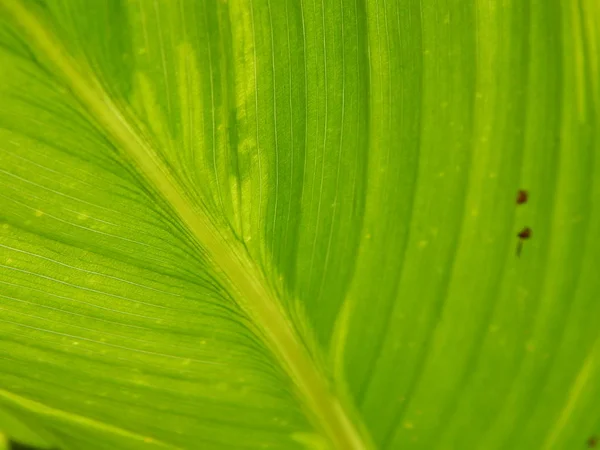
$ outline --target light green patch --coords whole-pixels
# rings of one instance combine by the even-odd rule
[[[328,450],[331,448],[323,437],[317,434],[311,433],[301,432],[297,432],[292,435],[292,439],[297,442],[301,443],[306,450]]]

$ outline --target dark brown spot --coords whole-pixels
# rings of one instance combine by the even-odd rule
[[[598,443],[598,437],[594,436],[590,437],[587,442],[589,448],[596,448]]]
[[[516,201],[518,205],[526,203],[528,201],[528,197],[529,197],[528,191],[524,190],[519,190],[517,194],[517,198]]]
[[[520,239],[524,240],[529,239],[532,235],[532,233],[531,228],[527,227],[525,227],[521,232],[517,235]]]

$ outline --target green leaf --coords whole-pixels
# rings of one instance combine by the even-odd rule
[[[9,431],[12,438],[19,442],[27,442],[32,444],[41,448],[48,448],[47,441],[32,429],[15,416],[14,411],[12,412],[8,410],[0,410],[0,429]],[[4,433],[0,433],[0,449],[11,449],[8,438]]]
[[[67,450],[162,448],[199,449],[584,449],[600,431],[600,302],[596,269],[600,266],[599,49],[600,6],[594,0],[433,0],[301,1],[161,0],[1,0],[0,9],[0,430],[25,444]],[[528,226],[532,232],[517,255],[518,234]],[[516,204],[519,189],[528,190],[528,202]]]

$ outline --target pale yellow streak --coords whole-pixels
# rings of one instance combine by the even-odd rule
[[[575,62],[575,69],[578,115],[580,122],[584,122],[585,118],[585,109],[586,103],[584,90],[585,88],[585,60],[583,52],[583,40],[582,25],[580,20],[580,16],[578,12],[578,2],[571,0],[567,0],[567,4],[570,5],[571,9],[570,13],[573,32],[573,50]]]

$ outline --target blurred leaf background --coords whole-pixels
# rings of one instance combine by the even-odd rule
[[[65,450],[138,449],[585,449],[600,432],[600,280],[599,35],[600,3],[589,0],[0,0],[0,431],[19,445]],[[517,256],[518,233],[527,226],[533,232]],[[527,189],[529,201],[517,205],[517,190]]]

